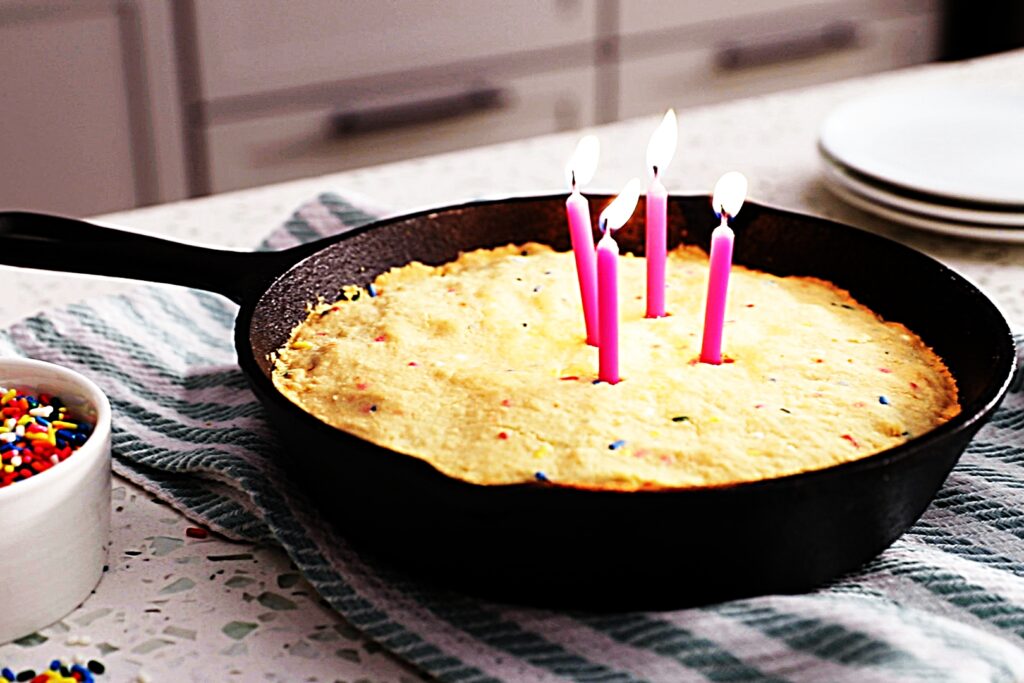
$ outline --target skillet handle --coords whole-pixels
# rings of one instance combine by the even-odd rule
[[[0,212],[0,265],[107,276],[187,286],[219,293],[238,303],[260,294],[270,278],[284,270],[296,257],[288,252],[239,252],[201,247],[96,225],[72,218],[28,212]]]

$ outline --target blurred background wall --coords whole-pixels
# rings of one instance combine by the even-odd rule
[[[959,0],[0,0],[0,161],[0,206],[88,215],[580,127],[806,85],[942,59],[969,57],[1024,45],[1021,2],[978,3]]]

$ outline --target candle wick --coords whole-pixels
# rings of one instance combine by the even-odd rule
[[[571,171],[571,187],[574,192],[576,189],[577,182],[576,181],[575,171],[573,168]]]
[[[657,165],[653,165],[653,175],[656,180],[657,178],[659,173],[659,169]]]
[[[607,234],[608,230],[607,231],[607,226],[608,222],[606,218],[604,218],[600,220],[600,224],[599,226],[602,233]]]

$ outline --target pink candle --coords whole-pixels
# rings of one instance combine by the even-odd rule
[[[647,193],[646,204],[645,235],[646,240],[645,251],[647,270],[647,299],[646,318],[664,317],[666,313],[665,304],[665,281],[667,226],[667,192],[659,177],[671,161],[676,148],[678,126],[674,110],[669,109],[650,139],[647,151],[647,164],[652,172],[652,181]]]
[[[617,271],[618,245],[611,235],[611,230],[606,230],[597,247],[597,264],[599,295],[599,314],[601,343],[599,347],[599,379],[614,385],[620,381],[619,368],[619,316]]]
[[[667,192],[656,173],[646,196],[646,213],[645,226],[647,277],[647,298],[646,317],[651,318],[665,317],[666,313],[665,306],[665,281],[667,232],[666,228],[667,212]]]
[[[738,214],[746,195],[747,179],[739,172],[729,172],[722,176],[716,184],[713,199],[714,210],[721,216],[721,224],[712,232],[710,256],[710,267],[703,336],[700,360],[704,363],[719,365],[722,361],[721,350],[729,280],[734,242],[734,234],[728,223],[728,219]]]
[[[612,233],[627,222],[635,209],[639,197],[640,183],[638,179],[632,179],[602,213],[599,222],[604,233],[597,247],[598,299],[600,332],[599,359],[599,380],[613,384],[620,382],[619,365],[619,312],[617,266],[619,250]]]
[[[599,154],[599,144],[596,136],[588,135],[581,139],[565,170],[571,190],[566,206],[571,243],[574,253],[585,324],[587,345],[597,346],[599,342],[596,257],[588,202],[578,189],[589,181],[595,172]]]
[[[598,326],[599,314],[597,300],[597,286],[596,257],[588,201],[574,188],[566,203],[571,242],[574,253],[586,330],[587,344],[597,346],[600,338]]]
[[[702,363],[722,364],[721,348],[729,277],[731,266],[734,237],[733,231],[727,224],[727,214],[722,213],[722,222],[712,233],[710,256],[710,269],[705,314],[703,339],[700,359]]]

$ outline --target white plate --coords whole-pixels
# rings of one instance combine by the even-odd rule
[[[1024,244],[1024,230],[1002,227],[980,228],[976,226],[948,221],[904,212],[881,204],[860,195],[826,175],[826,185],[830,191],[850,204],[864,211],[901,224],[945,235],[975,240],[1010,243]]]
[[[824,173],[830,181],[844,186],[864,198],[886,205],[890,208],[944,221],[960,222],[974,224],[981,228],[1020,229],[1024,228],[1024,212],[1004,211],[988,211],[951,205],[932,203],[915,198],[893,193],[886,188],[870,184],[852,175],[823,155]]]
[[[1024,95],[992,92],[976,87],[949,87],[900,90],[853,100],[837,108],[825,121],[820,134],[821,149],[840,164],[870,177],[910,190],[955,200],[1024,208]]]

